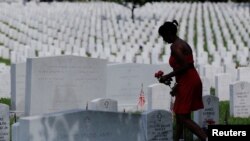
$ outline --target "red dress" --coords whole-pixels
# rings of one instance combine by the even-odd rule
[[[175,76],[176,82],[178,83],[177,88],[177,95],[176,95],[174,104],[173,111],[178,114],[186,114],[196,110],[200,109],[204,107],[202,100],[202,83],[197,71],[196,70],[195,68],[189,68],[185,73]],[[173,55],[171,55],[169,59],[169,63],[170,65],[173,69],[174,70],[178,69],[180,66]],[[188,63],[194,63],[192,55],[188,55],[184,57],[186,59]]]

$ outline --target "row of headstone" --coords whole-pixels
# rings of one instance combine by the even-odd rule
[[[18,112],[25,112],[25,116],[37,114],[47,113],[74,108],[81,108],[86,107],[91,100],[98,98],[112,98],[118,102],[118,111],[134,111],[138,110],[138,98],[142,90],[146,100],[145,110],[146,109],[149,99],[155,99],[154,96],[161,95],[165,97],[164,99],[169,101],[168,95],[164,95],[164,90],[171,91],[166,86],[158,90],[157,86],[152,87],[153,91],[146,88],[150,85],[158,82],[154,75],[158,70],[162,70],[167,73],[171,71],[167,65],[126,64],[113,63],[109,64],[104,60],[74,56],[59,56],[55,57],[51,57],[31,58],[27,60],[27,63],[16,64],[12,64],[11,71],[11,93],[12,103],[11,110]],[[157,101],[153,100],[153,103],[158,103],[162,100],[159,96]],[[148,98],[148,93],[151,93],[150,98]],[[164,104],[163,100],[161,103],[160,105]],[[47,103],[45,107],[43,103]]]
[[[239,81],[231,82],[228,74],[218,74],[216,78],[216,83],[217,81],[216,87],[217,85],[215,93],[216,98],[212,98],[215,96],[211,96],[209,95],[203,96],[203,103],[205,103],[205,108],[206,107],[208,107],[206,105],[211,105],[218,106],[218,102],[217,104],[212,102],[212,104],[208,104],[212,101],[229,101],[230,109],[230,115],[234,117],[249,117],[250,115],[250,105],[248,101],[250,100],[250,82],[246,81]],[[200,125],[204,127],[203,122],[199,121]],[[212,99],[217,99],[215,100],[210,100]],[[206,108],[204,109],[206,112]]]
[[[248,65],[249,51],[245,42],[248,42],[250,32],[243,29],[248,29],[247,18],[243,17],[239,14],[239,10],[229,10],[232,4],[222,4],[214,5],[210,3],[159,3],[149,4],[143,7],[137,9],[135,21],[134,23],[130,19],[130,15],[128,10],[116,5],[108,3],[100,3],[88,3],[76,5],[74,4],[66,4],[54,3],[50,5],[28,5],[29,8],[25,9],[22,6],[10,5],[3,6],[2,15],[0,18],[5,23],[0,23],[0,29],[4,34],[2,38],[0,35],[0,42],[4,43],[3,53],[2,56],[9,58],[14,62],[18,62],[29,56],[21,51],[16,50],[22,48],[23,44],[31,46],[38,52],[38,56],[51,56],[65,54],[72,55],[70,54],[85,56],[87,52],[93,57],[108,58],[109,61],[116,60],[120,62],[126,62],[160,63],[164,61],[160,54],[167,55],[167,52],[163,52],[164,48],[164,43],[159,37],[156,31],[159,26],[163,23],[164,19],[177,18],[180,22],[180,36],[184,38],[186,31],[186,26],[188,27],[187,40],[195,51],[196,50],[199,63],[208,63],[208,59],[207,55],[211,55],[214,58],[212,64],[219,66],[228,63],[235,65],[235,62],[232,63],[233,55],[236,55],[236,60],[242,65]],[[196,23],[198,32],[197,40],[197,44],[194,44],[194,23],[196,14],[198,15]],[[165,12],[170,7],[176,7],[170,12],[169,17],[159,16],[161,12]],[[105,13],[106,9],[116,9],[124,12],[112,14]],[[147,55],[140,55],[136,54],[139,46],[143,46],[143,50],[141,53]],[[205,40],[208,47],[208,53],[204,51]],[[71,18],[65,21],[75,21],[73,22],[66,22],[59,17]],[[12,10],[12,7],[18,8],[18,13]],[[158,12],[152,11],[153,7],[157,7]],[[29,49],[30,54],[34,54],[34,49]],[[79,53],[80,48],[84,50],[83,53]],[[89,7],[99,7],[94,10]],[[110,57],[105,57],[113,54],[117,54]],[[226,52],[231,55],[224,56]],[[44,7],[46,7],[47,12],[44,12]],[[242,22],[237,22],[239,17]],[[210,26],[214,25],[210,28],[202,28]],[[201,12],[205,13],[203,18]],[[69,9],[74,9],[70,12],[68,12]],[[43,16],[33,16],[33,14],[38,15]],[[13,48],[14,44],[18,46]],[[233,33],[229,36],[230,31]],[[84,16],[84,20],[80,19]],[[239,32],[235,29],[239,28]],[[129,55],[125,54],[129,51]],[[11,58],[8,54],[12,54]],[[203,19],[205,24],[203,26]],[[206,37],[203,36],[205,32]],[[11,53],[7,53],[11,50]]]
[[[245,67],[233,68],[225,67],[225,73],[215,73],[215,96],[219,98],[220,101],[229,101],[230,103],[230,115],[234,117],[249,117],[250,115],[250,107],[247,101],[249,100],[250,93],[249,86],[249,81],[248,77],[249,71],[250,73],[249,67]],[[210,83],[211,81],[212,80],[205,77],[202,77],[203,87],[203,95],[210,95],[211,88],[213,88]],[[214,70],[215,68],[211,69],[209,70]],[[203,75],[202,72],[201,75]]]
[[[104,131],[114,132],[113,129],[120,125],[113,116],[121,120],[126,123],[126,131],[127,128],[135,130],[139,127],[139,132],[137,132],[137,136],[139,140],[157,139],[160,140],[172,139],[172,116],[170,112],[157,110],[152,112],[147,112],[143,114],[139,122],[134,121],[134,115],[138,116],[138,114],[126,115],[128,113],[117,113],[117,102],[113,100],[109,99],[97,99],[90,102],[88,111],[80,110],[63,111],[58,113],[47,114],[38,116],[24,117],[12,126],[12,141],[33,140],[41,140],[39,139],[52,140],[57,139],[64,140],[70,140],[71,138],[74,140],[78,140],[78,138],[74,138],[76,134],[83,138],[90,139],[101,140],[112,137],[112,138],[116,138],[119,136],[115,134],[110,135],[102,136],[103,128],[98,128],[104,124],[110,124],[109,128]],[[194,118],[197,123],[204,128],[207,128],[208,125],[214,124],[218,124],[219,120],[219,101],[217,97],[213,96],[203,96],[204,109],[196,112]],[[85,126],[80,126],[85,120],[94,121],[89,123],[84,123]],[[118,132],[121,137],[127,133],[122,132]],[[89,117],[86,119],[81,117],[87,116]],[[131,124],[136,125],[136,128]],[[87,132],[90,134],[83,134]],[[112,116],[114,118],[108,118]],[[140,138],[144,136],[146,138]],[[167,116],[165,115],[167,112]]]
[[[215,95],[217,100],[213,100],[216,101],[229,101],[230,109],[230,115],[234,117],[249,117],[250,115],[250,105],[248,102],[250,99],[250,83],[246,81],[233,81],[235,82],[230,81],[230,76],[227,74],[218,74],[216,78],[216,83],[217,81]],[[203,97],[203,103],[205,103],[205,105],[209,105],[210,101],[213,101],[208,97],[215,97],[213,96],[207,95]],[[203,126],[204,126],[203,122],[199,121],[200,125]],[[218,106],[218,104],[214,103],[211,105]],[[204,100],[205,97],[205,99],[209,99],[211,100]],[[206,111],[206,107],[204,110]],[[216,98],[211,98],[214,99]]]
[[[126,130],[133,129],[132,133],[137,132],[132,136],[132,134],[128,133],[133,140],[145,141],[157,139],[158,140],[173,140],[173,135],[172,114],[164,110],[159,111],[159,110],[154,111],[150,110],[144,113],[140,117],[139,122],[136,120],[139,115],[135,114],[117,113],[117,101],[109,99],[95,99],[90,102],[87,111],[81,110],[62,111],[62,112],[43,115],[37,116],[24,117],[20,118],[18,122],[12,125],[12,141],[19,141],[28,140],[28,141],[45,139],[43,140],[75,140],[73,141],[81,140],[82,138],[86,139],[95,140],[116,139],[125,136],[121,139],[128,140]],[[10,134],[9,123],[9,106],[0,103],[0,139],[4,141],[9,141]],[[106,124],[110,125],[108,129],[102,124]],[[118,134],[117,129],[121,130]],[[75,124],[71,122],[74,120]],[[124,127],[126,129],[121,129]]]
[[[134,111],[138,110],[138,98],[142,92],[145,97],[145,110],[161,108],[166,110],[170,110],[171,98],[169,94],[170,88],[161,84],[155,84],[158,80],[152,75],[159,70],[164,70],[164,72],[170,72],[170,68],[163,65],[128,64],[121,64],[117,63],[107,64],[106,60],[102,60],[72,56],[58,56],[54,57],[32,58],[28,59],[27,64],[13,64],[11,69],[12,75],[12,83],[11,87],[12,103],[11,109],[14,111],[23,113],[24,111],[26,116],[31,115],[47,113],[64,110],[75,108],[81,108],[86,107],[91,100],[98,98],[112,98],[118,102],[118,111]],[[226,100],[233,101],[230,97],[230,92],[229,85],[235,81],[230,81],[229,74],[216,74],[216,88],[215,94],[221,101]],[[210,95],[210,85],[208,80],[202,78],[203,86],[203,95]],[[46,106],[42,105],[47,102]]]
[[[143,88],[152,84],[157,83],[158,83],[158,81],[154,76],[155,72],[157,72],[160,70],[165,71],[163,72],[168,73],[172,71],[170,67],[169,66],[165,64],[159,65],[137,64],[132,64],[128,63],[130,64],[112,64],[108,65],[107,70],[107,97],[117,100],[119,103],[119,111],[123,111],[124,109],[128,111],[137,109],[138,98],[141,91],[142,89],[145,94],[145,99],[148,99],[147,94],[148,93],[149,93],[147,88]]]
[[[75,113],[67,112],[63,112],[32,117],[25,117],[20,119],[18,123],[15,123],[12,127],[12,141],[24,140],[36,140],[42,138],[42,139],[51,140],[55,139],[57,136],[60,140],[72,138],[71,131],[74,135],[79,133],[78,128],[74,126],[78,126],[80,125],[71,126],[72,118]],[[158,140],[164,140],[172,136],[171,133],[172,127],[171,122],[171,116],[170,112],[167,119],[164,115],[157,113],[159,114],[149,117],[143,117],[142,120],[151,120],[149,121],[143,121],[139,123],[146,124],[148,125],[141,126],[145,128],[140,128],[140,130],[146,128],[147,133],[147,139],[158,138]],[[219,108],[219,101],[217,97],[211,96],[204,96],[203,99],[204,105],[204,109],[201,110],[195,113],[195,119],[202,127],[206,127],[210,124],[218,124]],[[113,112],[117,112],[117,102],[113,100],[109,99],[97,99],[90,102],[89,106],[89,110],[102,111],[108,111],[112,113],[112,116],[114,116]],[[97,134],[93,136],[83,134],[81,137],[85,137],[89,139],[93,138],[97,140],[101,139],[105,136],[99,135],[102,131],[96,130],[98,128],[93,128],[101,125],[100,121],[95,125],[96,122],[90,122],[93,124],[88,124],[87,127],[93,126],[89,132],[93,132]],[[95,116],[88,117],[88,120],[103,120],[102,118],[99,118],[104,116]],[[126,123],[133,122],[134,118],[130,117]],[[155,118],[157,118],[163,125],[158,125]],[[47,136],[41,134],[37,134],[42,131],[46,131],[44,132]],[[168,126],[165,125],[166,121],[170,122]],[[63,128],[57,128],[59,123]],[[6,138],[8,134],[7,129],[5,131]],[[89,114],[85,110],[84,116]],[[5,115],[9,112],[5,110],[5,114],[0,115]],[[9,125],[4,123],[3,121],[1,125]],[[163,130],[167,130],[167,133],[161,133],[165,131]],[[131,125],[127,125],[126,127],[130,128]],[[69,118],[63,117],[67,115],[69,116]],[[81,119],[76,123],[81,123]],[[110,122],[115,121],[112,119],[110,119]],[[50,115],[59,115],[55,117]],[[80,130],[89,130],[83,128]],[[48,136],[46,133],[51,133]],[[152,129],[149,131],[148,127]],[[151,124],[156,124],[156,125],[154,126]],[[9,128],[5,126],[5,129]],[[113,128],[109,128],[110,131]],[[9,106],[4,106],[5,108]],[[112,125],[115,126],[113,122]],[[124,116],[124,113],[121,115]],[[77,116],[84,117],[79,115]],[[29,136],[29,132],[31,136]],[[53,124],[50,123],[53,122]],[[63,136],[60,135],[63,134]],[[82,126],[83,127],[87,126]]]
[[[203,112],[203,115],[205,115],[209,116],[208,117],[206,120],[206,122],[212,122],[216,121],[213,119],[209,119],[209,118],[212,114],[212,118],[213,116],[214,114],[215,116],[218,110],[217,111],[211,110],[211,107],[210,109],[209,106],[207,106],[205,106],[205,114]],[[249,111],[245,111],[249,109],[245,104],[244,106],[244,103],[244,101],[239,102],[241,103],[233,102],[233,105],[234,103],[233,107],[234,108],[238,108],[237,107],[239,108],[239,105],[236,104],[242,104],[243,104],[243,105],[241,105],[240,109],[241,108],[243,110],[238,110],[236,111],[240,111],[237,113],[239,116],[240,112],[245,112],[243,113],[246,114],[248,113],[245,113]],[[212,99],[213,98],[209,98],[206,100],[204,100],[204,103],[208,103],[208,105],[210,105],[210,103]],[[103,105],[106,106],[109,104],[106,102],[104,102]],[[244,95],[243,97],[246,98],[248,98],[245,95],[246,95],[245,93]],[[67,71],[66,70],[65,68],[67,68],[66,66],[63,71]],[[54,72],[58,72],[55,70],[51,71]],[[46,66],[46,63],[44,63],[42,64]],[[204,120],[203,119],[202,124],[204,124]],[[72,63],[73,62],[72,59],[70,59]],[[43,71],[41,72],[45,73],[47,72]],[[241,97],[243,96],[239,96],[239,98],[243,98]],[[217,105],[215,104],[211,104],[215,106]],[[17,130],[17,132],[20,132],[20,130]],[[36,67],[33,68],[35,68],[37,67],[34,65],[31,65]],[[206,111],[206,109],[207,107],[209,108]],[[61,64],[57,65],[61,67],[63,67],[59,65]],[[235,100],[235,99],[238,100],[235,98],[232,99]],[[231,108],[231,104],[230,102],[230,106]],[[94,106],[92,107],[96,107],[98,106]],[[237,106],[234,107],[234,106],[235,105]],[[42,60],[44,59],[43,57]],[[41,60],[40,63],[42,62]],[[50,80],[52,79],[47,79]],[[18,126],[17,129],[19,128]],[[64,57],[66,57],[65,55]],[[71,55],[70,57],[72,57]],[[47,57],[46,59],[48,59]],[[32,70],[31,72],[33,72]],[[243,85],[242,87],[244,87]],[[158,93],[157,91],[156,93]],[[240,91],[239,93],[241,93]],[[153,92],[153,89],[152,90]]]
[[[162,110],[158,110],[145,112],[141,114],[126,113],[114,112],[109,112],[77,110],[70,110],[57,113],[47,114],[38,116],[24,117],[19,119],[19,121],[12,126],[12,141],[37,141],[41,140],[52,141],[58,140],[63,141],[78,141],[87,140],[94,141],[115,140],[126,141],[130,140],[137,141],[153,141],[151,140],[163,141],[167,140],[172,141],[173,139],[173,132],[172,113]]]

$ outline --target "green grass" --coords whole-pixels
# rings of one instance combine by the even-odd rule
[[[210,23],[210,26],[212,33],[213,42],[217,50],[217,43],[215,35],[214,27],[212,26],[214,26],[212,22],[211,11],[210,10],[212,9],[208,8],[208,12],[209,10],[208,14]]]
[[[204,11],[204,6],[202,6],[202,25],[203,29],[202,27],[203,31],[204,43],[203,49],[204,47],[204,51],[205,51],[209,54],[207,42],[207,41],[206,37],[207,39],[206,34],[205,25],[205,21],[204,16],[205,18]]]
[[[208,54],[208,63],[211,64],[212,64],[212,63],[214,59],[212,54]]]
[[[10,59],[5,59],[1,57],[0,58],[0,63],[3,63],[7,65],[10,65],[11,61],[10,63]],[[4,44],[0,42],[0,46],[4,45]]]
[[[219,105],[219,110],[220,108],[219,114],[220,118],[219,119],[219,124],[224,124],[225,118],[225,116],[227,120],[229,125],[236,125],[234,124],[243,125],[250,125],[250,117],[246,118],[244,118],[234,117],[230,116],[229,107],[229,101],[221,101]]]
[[[5,104],[9,106],[11,105],[11,101],[10,98],[0,98],[0,103]]]
[[[216,96],[215,95],[215,88],[211,87],[210,90],[210,95]]]
[[[6,65],[10,65],[11,63],[10,59],[4,59],[0,57],[0,63],[5,63]]]
[[[116,56],[117,56],[117,53],[111,52],[111,55]]]
[[[219,124],[225,124],[225,120],[227,120],[228,125],[250,125],[250,117],[246,118],[244,118],[234,117],[230,116],[229,109],[230,111],[229,106],[229,101],[221,101],[219,104]],[[184,132],[185,137],[186,141],[193,141],[193,137],[191,132],[187,129],[185,129]],[[175,122],[174,124],[174,132],[175,130]],[[199,141],[199,139],[198,139],[194,141]],[[175,132],[174,135],[175,137]],[[185,134],[186,132],[186,136]]]
[[[159,58],[162,59],[163,59],[163,57],[165,54],[166,53],[164,48],[162,48],[161,51],[160,55],[159,53]]]
[[[91,53],[87,52],[86,53],[87,57],[91,57]]]
[[[197,29],[197,15],[198,17],[197,11],[197,7],[195,10],[195,16],[194,21],[195,19],[194,26],[194,39],[193,37],[194,46],[197,50],[198,47],[197,46],[198,39],[197,34],[198,36]]]

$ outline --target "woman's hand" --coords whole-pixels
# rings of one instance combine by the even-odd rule
[[[172,80],[169,74],[162,76],[159,80],[160,83],[164,83],[168,85],[170,84]]]

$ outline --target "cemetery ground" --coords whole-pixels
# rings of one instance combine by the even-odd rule
[[[225,122],[230,125],[249,125],[250,123],[250,117],[246,118],[233,117],[229,115],[229,101],[220,101],[219,106],[219,124],[226,124]],[[0,103],[2,103],[10,106],[11,102],[12,101],[8,98],[1,98],[0,101]],[[192,135],[186,128],[184,132],[186,133],[185,138],[186,138],[190,141],[193,139]],[[14,116],[10,117],[10,125],[12,125],[15,121]],[[135,114],[140,114],[140,112],[135,112]],[[175,132],[175,123],[173,127],[173,128]],[[198,139],[197,139],[193,141],[198,141]]]

